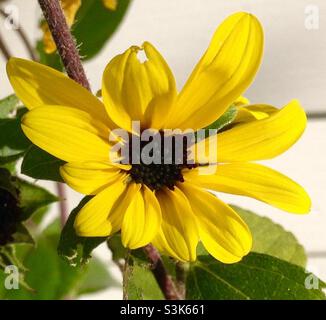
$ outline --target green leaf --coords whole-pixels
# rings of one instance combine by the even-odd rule
[[[27,244],[34,245],[35,243],[34,239],[33,238],[26,227],[21,223],[19,224],[18,225],[16,231],[12,236],[13,240],[10,242],[13,244]]]
[[[57,254],[56,248],[59,237],[60,227],[57,220],[45,230],[37,240],[38,246],[34,249],[25,250],[20,258],[24,260],[24,263],[28,270],[26,274],[26,282],[36,291],[32,292],[22,287],[17,290],[2,290],[0,286],[0,299],[12,299],[45,300],[52,299],[54,300],[66,298],[73,298],[82,293],[93,292],[104,289],[107,285],[116,285],[113,280],[110,282],[111,277],[103,265],[97,260],[93,259],[90,264],[81,268],[74,268],[65,263]],[[4,275],[0,272],[0,282]]]
[[[95,258],[90,261],[90,262],[87,266],[87,272],[84,278],[78,285],[76,292],[77,295],[93,293],[103,290],[110,287],[120,287],[120,283],[118,282],[108,273],[106,265],[101,261]]]
[[[74,223],[76,216],[81,209],[92,197],[85,197],[75,209],[71,213],[62,231],[58,247],[58,252],[70,265],[75,266],[79,266],[89,262],[89,260],[91,257],[91,252],[98,246],[105,241],[106,241],[107,237],[79,237],[76,233],[74,227]]]
[[[118,262],[123,259],[125,259],[126,255],[128,250],[124,247],[123,246],[121,240],[121,235],[117,233],[109,237],[107,241],[108,248],[111,250],[112,254],[112,260],[116,262]]]
[[[6,190],[8,192],[14,197],[17,199],[18,197],[17,190],[13,184],[12,177],[10,173],[7,169],[3,168],[0,168],[0,189]]]
[[[59,200],[58,198],[43,188],[36,185],[23,180],[17,178],[15,182],[16,187],[19,191],[19,205],[22,210],[22,214],[21,221],[27,220],[30,216],[41,208],[45,207]]]
[[[16,162],[15,160],[11,162],[6,162],[6,163],[1,165],[1,168],[8,170],[11,174],[15,174],[17,173],[16,168]]]
[[[210,125],[205,128],[205,130],[214,129],[218,131],[222,130],[224,128],[229,125],[233,122],[237,115],[238,111],[237,107],[232,105],[229,108],[223,115]]]
[[[303,267],[306,267],[307,258],[303,247],[298,242],[294,235],[286,230],[280,225],[275,223],[268,218],[260,216],[250,211],[234,206],[231,207],[240,215],[250,228],[253,236],[253,246],[252,251],[260,253],[264,253],[278,258]]]
[[[121,234],[116,234],[108,239],[108,246],[112,252],[112,258],[118,265],[122,260],[127,259],[127,266],[123,268],[125,281],[124,286],[124,291],[127,296],[126,298],[130,300],[161,300],[165,298],[151,270],[151,267],[142,249],[134,250],[130,252],[125,248],[123,246],[121,242]],[[166,266],[170,266],[173,264],[167,260],[165,264]]]
[[[1,243],[4,244],[23,243],[34,244],[34,242],[26,227],[21,222],[26,220],[34,213],[54,202],[59,199],[46,190],[31,183],[10,175],[10,173],[7,169],[0,168],[0,235]]]
[[[17,95],[11,95],[1,100],[0,101],[0,119],[8,117],[8,116],[19,104],[19,99],[15,96]]]
[[[0,119],[0,133],[1,131],[0,140],[0,165],[15,161],[16,160],[23,156],[23,155],[26,150],[30,145],[29,140],[25,136],[21,128],[20,121],[21,113],[19,116],[15,118]]]
[[[24,174],[30,177],[37,179],[48,180],[52,181],[63,182],[62,178],[59,171],[60,167],[66,162],[56,158],[38,147],[33,145],[27,151],[22,163],[21,170],[22,174]]]
[[[164,300],[164,296],[151,270],[151,267],[143,251],[140,249],[131,251],[127,256],[127,266],[124,270],[124,277],[125,281],[124,286],[124,292],[127,293],[126,299],[131,300]]]
[[[59,299],[64,297],[69,294],[71,289],[78,280],[82,274],[81,270],[77,270],[70,267],[59,260],[55,248],[56,238],[49,236],[42,236],[38,241],[37,249],[29,251],[24,260],[24,263],[29,270],[29,271],[26,275],[26,281],[35,290],[34,294],[23,289],[17,290],[11,290],[4,293],[6,295],[2,298],[11,299],[29,299],[38,300]]]
[[[76,21],[72,29],[72,33],[76,39],[78,45],[80,45],[79,49],[80,53],[84,60],[87,60],[92,58],[99,52],[114,33],[116,31],[124,16],[130,3],[130,0],[119,0],[118,5],[116,10],[112,11],[104,7],[102,1],[96,0],[91,0],[87,1],[83,1],[80,9],[77,14]]]
[[[156,280],[148,265],[139,265],[135,260],[133,266],[130,266],[129,279],[127,280],[127,284],[128,300],[165,300],[161,290],[158,285]]]
[[[221,263],[209,256],[199,256],[197,262],[191,265],[187,280],[187,299],[199,300],[204,299],[224,300],[243,299],[266,300],[315,300],[325,299],[325,295],[322,290],[325,286],[324,282],[308,273],[302,268],[279,259],[263,254],[255,253],[251,253],[238,263],[229,265]],[[318,288],[307,289],[305,285],[311,285],[311,277],[315,277],[315,284]]]
[[[45,217],[49,210],[49,206],[45,206],[39,209],[34,212],[32,218],[32,222],[36,225],[40,225]]]

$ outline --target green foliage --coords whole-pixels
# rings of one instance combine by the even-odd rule
[[[304,267],[306,266],[307,258],[303,247],[298,242],[294,235],[286,230],[280,225],[265,217],[260,216],[250,211],[234,206],[232,206],[248,225],[253,235],[253,246],[252,251],[259,253],[264,253],[294,264]]]
[[[26,243],[33,244],[34,242],[26,227],[21,223],[30,218],[32,214],[54,202],[56,202],[58,199],[46,190],[42,188],[11,175],[7,169],[0,168],[0,245],[18,243]]]
[[[35,242],[32,236],[24,224],[20,223],[19,223],[16,228],[17,228],[15,233],[12,236],[13,240],[12,241],[13,244],[26,244],[35,245]]]
[[[150,269],[149,264],[142,264],[139,260],[132,258],[132,264],[130,264],[126,281],[126,290],[128,294],[128,300],[163,300],[164,298],[163,294],[157,283],[153,274]]]
[[[220,299],[225,300],[229,299],[288,300],[304,300],[325,299],[325,295],[322,291],[326,284],[316,278],[318,283],[318,289],[307,289],[305,286],[309,275],[303,268],[264,254],[252,253],[236,264],[229,265],[223,264],[208,256],[199,256],[198,261],[191,265],[187,281],[187,299]]]
[[[10,114],[13,111],[18,107],[19,103],[19,99],[14,94],[8,96],[3,99],[0,100],[0,119],[5,118],[7,118]]]
[[[33,178],[38,179],[55,181],[59,182],[63,182],[62,178],[59,171],[60,167],[66,162],[56,158],[50,154],[34,145],[29,147],[23,160],[21,168],[21,172],[26,175]]]
[[[125,258],[127,254],[127,249],[122,245],[121,238],[120,234],[117,233],[107,239],[107,245],[110,250],[111,250],[112,256],[112,260],[118,263],[119,263],[120,260],[125,259]]]
[[[146,257],[142,249],[134,250],[130,252],[122,246],[120,234],[116,234],[108,239],[107,243],[112,253],[112,258],[118,265],[125,259],[127,259],[127,263],[126,267],[122,266],[124,277],[124,290],[125,298],[129,300],[150,300],[148,299],[161,300],[165,298],[151,270],[151,266]],[[168,260],[165,261],[168,265]],[[174,265],[172,262],[170,265]]]
[[[77,295],[94,293],[111,287],[120,287],[121,285],[108,273],[106,265],[101,261],[95,258],[85,267],[87,270],[82,282],[77,285],[76,290]]]
[[[189,270],[187,274],[187,299],[313,299],[326,299],[321,289],[326,286],[322,281],[304,269],[306,257],[303,249],[292,234],[286,231],[280,226],[269,219],[264,218],[240,208],[234,207],[237,211],[248,224],[252,231],[254,240],[253,252],[238,263],[230,265],[221,263],[209,255],[200,243],[198,247],[198,261],[189,264]],[[151,271],[150,266],[142,250],[134,250],[127,254],[127,250],[121,245],[121,238],[118,234],[108,239],[108,245],[112,252],[112,257],[117,263],[128,255],[128,267],[124,268],[125,278],[124,291],[129,299],[163,299],[163,295]],[[170,275],[175,279],[175,269],[176,263],[171,259],[162,255],[163,262]],[[305,285],[312,285],[318,282],[318,289],[307,289]],[[277,257],[270,256],[274,253]],[[275,250],[278,246],[279,251]]]
[[[27,220],[32,214],[36,212],[40,209],[49,205],[59,200],[58,198],[43,188],[40,187],[35,184],[30,183],[21,179],[15,178],[15,184],[19,192],[19,205],[22,211],[21,221]]]
[[[11,162],[7,162],[4,164],[0,165],[0,167],[7,170],[12,174],[16,174],[16,162],[15,160]]]
[[[0,284],[4,284],[6,276],[5,272],[7,266],[15,266],[19,272],[18,277],[19,286],[25,290],[27,292],[32,292],[33,290],[27,283],[25,280],[27,270],[25,266],[21,263],[20,259],[17,256],[16,250],[16,246],[0,246]],[[0,286],[0,300],[3,299],[2,294],[5,290],[4,286]]]
[[[107,239],[107,237],[79,237],[76,233],[73,225],[75,220],[76,216],[81,209],[90,199],[90,197],[85,197],[75,209],[71,213],[62,231],[58,247],[58,251],[59,255],[63,257],[70,265],[75,266],[79,266],[84,264],[88,262],[91,257],[91,253],[93,250]]]
[[[14,185],[12,179],[13,179],[10,173],[7,169],[3,168],[0,168],[0,189],[6,190],[8,192],[14,197],[17,199],[18,197],[17,190]]]
[[[57,51],[51,54],[47,54],[44,50],[44,44],[42,40],[41,40],[37,42],[37,44],[36,49],[38,53],[40,59],[40,63],[51,67],[59,71],[63,71],[64,69],[61,59]]]
[[[54,299],[73,298],[85,293],[95,292],[104,289],[108,287],[117,285],[107,271],[106,267],[99,260],[95,259],[88,265],[81,268],[74,268],[65,263],[57,254],[56,246],[59,239],[59,224],[57,221],[46,229],[37,240],[38,245],[36,249],[31,248],[21,254],[20,259],[24,260],[24,263],[28,271],[26,275],[26,281],[34,290],[27,290],[22,287],[17,290],[6,290],[0,286],[0,299],[24,299],[41,300]],[[0,281],[1,283],[5,276],[0,270]]]
[[[76,39],[78,45],[80,45],[79,49],[80,53],[84,60],[92,59],[103,47],[117,29],[125,15],[130,2],[129,0],[119,0],[118,5],[116,10],[112,11],[104,7],[102,1],[94,0],[89,0],[87,1],[83,1],[80,9],[77,14],[76,21],[72,29],[72,33]]]
[[[213,129],[219,131],[220,131],[224,128],[232,123],[235,119],[237,115],[238,111],[237,107],[232,105],[229,108],[225,113],[214,122],[205,128],[205,130]],[[208,132],[207,135],[208,137]]]
[[[30,142],[25,136],[21,128],[21,118],[26,111],[26,109],[21,109],[14,118],[0,118],[0,165],[6,164],[14,161],[22,157],[27,148],[30,146]]]

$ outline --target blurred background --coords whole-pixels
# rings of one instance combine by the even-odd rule
[[[269,217],[294,234],[305,248],[308,255],[308,268],[324,280],[326,279],[326,203],[325,199],[326,185],[326,59],[326,0],[204,0],[133,0],[121,26],[98,56],[94,59],[85,63],[86,72],[94,92],[100,89],[102,72],[110,59],[131,45],[140,44],[145,40],[152,42],[163,55],[174,72],[179,88],[183,85],[194,66],[205,50],[216,27],[226,16],[236,11],[247,11],[256,14],[265,28],[265,54],[261,68],[253,84],[245,95],[254,103],[266,103],[281,107],[294,98],[300,99],[307,112],[309,119],[307,129],[302,139],[284,155],[264,163],[291,177],[305,187],[311,196],[314,207],[309,215],[301,216],[286,213],[251,199],[219,194],[223,200],[252,210],[259,214]],[[29,40],[33,43],[41,37],[38,22],[41,14],[36,0],[11,0],[3,6],[14,5],[18,8],[19,22],[26,31]],[[27,58],[28,54],[18,39],[15,31],[6,29],[0,19],[0,33],[16,56]],[[0,99],[12,93],[12,89],[6,77],[4,57],[0,56]],[[96,255],[106,263],[114,276],[120,281],[120,272],[116,266],[111,263],[106,248],[103,246],[96,250]],[[84,298],[121,299],[121,288],[116,286],[95,295],[84,296]],[[75,207],[82,197],[69,189],[69,209]],[[53,206],[48,221],[58,214],[58,208]],[[41,182],[44,186],[55,192],[54,183]]]

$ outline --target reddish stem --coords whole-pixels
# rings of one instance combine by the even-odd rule
[[[58,0],[38,0],[40,6],[43,12],[45,18],[47,22],[58,51],[63,63],[69,77],[77,82],[83,86],[90,91],[90,86],[82,65],[81,61],[76,45],[75,41],[72,36],[60,4]]]
[[[168,273],[158,252],[155,247],[150,244],[146,246],[145,245],[144,250],[152,265],[152,271],[156,280],[158,283],[164,295],[167,300],[181,300],[182,298],[178,292],[174,282],[171,277]]]

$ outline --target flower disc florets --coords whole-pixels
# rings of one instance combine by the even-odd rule
[[[159,132],[157,136],[153,137],[148,141],[140,141],[138,151],[135,147],[134,149],[132,141],[136,139],[130,139],[129,150],[129,159],[137,159],[136,164],[131,161],[132,167],[129,172],[132,179],[137,183],[141,183],[147,185],[152,190],[158,190],[164,187],[167,187],[172,190],[177,182],[185,182],[181,171],[185,168],[190,169],[196,167],[196,164],[189,160],[189,155],[190,151],[188,150],[187,137],[185,136],[164,136],[164,132]],[[145,149],[149,146],[150,142],[153,147],[148,153],[148,157],[146,157]]]

